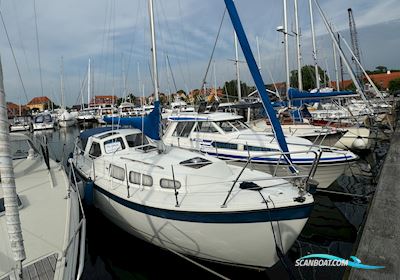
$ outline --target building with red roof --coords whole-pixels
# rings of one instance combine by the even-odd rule
[[[41,111],[51,108],[52,101],[46,96],[43,96],[39,97],[35,97],[26,105],[30,110],[34,110],[35,109]]]

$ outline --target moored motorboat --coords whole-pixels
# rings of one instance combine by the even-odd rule
[[[279,145],[273,133],[258,133],[252,130],[245,124],[241,120],[242,117],[230,113],[214,112],[209,113],[182,113],[168,117],[169,123],[164,136],[165,143],[171,145],[187,149],[200,151],[207,154],[244,166],[250,158],[252,164],[249,166],[261,171],[274,172],[276,163],[281,162],[282,158],[276,153],[280,151]],[[350,151],[330,147],[313,145],[311,141],[299,137],[289,136],[285,136],[289,151],[297,153],[292,156],[293,163],[304,173],[309,173],[316,154],[322,153],[319,157],[319,163],[314,177],[319,183],[318,188],[327,188],[350,166],[348,165],[359,158]],[[283,164],[278,170],[278,174],[283,175],[291,171]]]
[[[285,254],[300,233],[307,220],[313,204],[312,196],[300,190],[288,181],[265,173],[230,165],[216,158],[168,146],[161,152],[153,141],[149,140],[139,129],[115,129],[102,132],[98,129],[83,132],[73,154],[73,165],[84,181],[93,181],[93,202],[109,219],[125,230],[136,236],[161,247],[188,255],[208,260],[235,265],[254,267],[269,267],[278,262],[277,247]]]

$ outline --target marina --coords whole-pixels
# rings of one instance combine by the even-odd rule
[[[335,255],[358,255],[359,241],[363,236],[365,222],[370,215],[374,215],[371,205],[381,171],[384,166],[386,152],[390,158],[389,150],[391,143],[389,138],[373,144],[374,149],[362,158],[335,181],[329,189],[331,192],[317,192],[314,196],[315,205],[310,217],[299,237],[287,254],[292,264],[300,257],[312,253],[327,253]],[[180,257],[166,250],[162,250],[130,235],[113,224],[97,209],[85,207],[85,212],[88,220],[87,229],[87,253],[84,272],[81,279],[134,279],[139,276],[148,279],[156,279],[162,277],[169,277],[188,278],[195,274],[206,279],[218,279],[218,277]],[[289,279],[288,273],[280,262],[266,271],[258,271],[216,264],[200,261],[201,264],[231,279],[241,279],[245,277],[253,279]],[[75,140],[81,131],[78,127],[68,129],[64,128],[53,132],[39,131],[34,133],[34,139],[41,139],[44,133],[48,136],[50,154],[54,159],[66,161],[69,152],[73,149]],[[340,279],[353,273],[350,269],[333,267],[319,268],[295,267],[302,276],[297,279]],[[160,265],[160,269],[154,270],[153,265],[139,254],[128,258],[121,254],[120,248],[133,252],[141,252],[146,255],[151,255],[154,261]],[[178,265],[181,269],[178,276],[173,268]],[[114,243],[104,243],[104,240],[114,240]],[[391,245],[390,248],[385,248],[385,252],[392,248],[397,248]],[[396,257],[397,251],[394,251],[392,256]],[[375,259],[370,263],[377,263]],[[369,258],[365,255],[366,262]]]
[[[371,30],[384,22],[366,24],[364,16],[355,16],[352,9],[367,11],[359,5],[349,8],[338,2],[339,12],[334,13],[330,4],[313,1],[283,0],[279,5],[269,3],[267,29],[276,23],[274,46],[271,34],[264,35],[261,45],[269,54],[260,51],[259,35],[261,23],[257,15],[250,21],[248,12],[262,4],[229,0],[195,5],[201,11],[214,7],[209,21],[201,24],[202,31],[196,27],[197,17],[183,25],[187,5],[175,0],[168,4],[158,0],[145,0],[121,4],[108,0],[105,7],[98,5],[95,10],[105,9],[104,28],[85,26],[90,22],[99,26],[97,15],[78,27],[86,37],[103,34],[101,52],[96,45],[100,39],[92,39],[92,48],[80,49],[84,43],[74,45],[74,53],[66,47],[71,43],[60,39],[57,53],[62,50],[60,70],[53,69],[57,63],[50,56],[54,41],[48,40],[62,17],[41,31],[37,22],[50,20],[43,15],[43,0],[33,0],[35,56],[29,55],[21,35],[30,36],[19,25],[22,18],[28,23],[27,8],[0,2],[0,14],[7,47],[0,47],[0,53],[10,50],[13,56],[0,60],[0,280],[145,279],[333,279],[397,279],[400,275],[397,264],[400,259],[399,211],[400,91],[400,66],[381,53],[378,59],[391,67],[380,65],[370,70],[378,55],[365,57],[360,47],[372,50],[371,44],[359,43],[359,28]],[[83,9],[65,28],[76,24],[87,11]],[[61,8],[63,3],[52,4],[47,9]],[[14,13],[16,25],[6,21]],[[236,58],[226,58],[230,49]],[[44,39],[46,47],[40,45],[39,36]],[[397,25],[398,15],[389,22]],[[76,30],[65,36],[77,37]],[[136,10],[136,17],[125,11]],[[179,28],[172,31],[169,24]]]

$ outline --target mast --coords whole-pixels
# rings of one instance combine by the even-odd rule
[[[166,148],[163,142],[162,137],[161,114],[161,106],[159,98],[159,86],[158,81],[157,58],[156,40],[155,33],[154,15],[153,4],[153,0],[148,0],[149,8],[150,21],[151,35],[152,64],[153,68],[153,75],[154,91],[155,99],[154,106],[154,110],[158,110],[158,123],[157,121],[158,129],[158,136],[160,140],[157,143],[158,153],[162,153],[166,151]],[[143,131],[145,126],[142,125]]]
[[[320,82],[318,68],[317,55],[316,44],[315,35],[314,24],[313,9],[311,0],[309,0],[309,5],[310,17],[312,38],[313,52],[313,56],[315,72],[316,88],[319,89],[320,89]]]
[[[335,71],[336,83],[337,92],[338,91],[340,91],[339,80],[339,74],[337,60],[336,48],[334,42],[332,42],[333,46],[333,55]]]
[[[23,240],[21,224],[19,214],[19,210],[18,199],[16,191],[15,178],[10,148],[9,126],[7,114],[6,98],[3,81],[3,75],[1,62],[0,58],[0,136],[0,162],[1,184],[3,190],[6,222],[11,248],[16,265],[16,270],[18,279],[22,279],[22,261],[26,259],[26,257]]]
[[[238,44],[236,32],[234,32],[234,36],[235,54],[235,61],[236,69],[237,85],[238,101],[242,100],[241,89],[240,74],[239,61]]]
[[[341,81],[342,89],[344,89],[344,73],[343,62],[341,56],[339,56],[340,71]],[[341,34],[337,33],[337,40],[339,48],[340,50],[341,48],[341,40],[340,35]]]
[[[288,28],[287,9],[287,0],[283,0],[284,18],[284,42],[285,54],[285,58],[286,78],[286,91],[287,95],[290,87],[290,76],[289,61],[289,57],[288,38]]]
[[[343,40],[350,53],[353,57],[359,68],[361,69],[362,73],[363,74],[364,74],[368,81],[370,83],[374,90],[377,96],[378,95],[387,105],[387,103],[384,99],[381,92],[380,92],[373,81],[367,73],[363,67],[361,63],[353,52],[346,40],[343,37]]]
[[[298,88],[301,92],[303,89],[302,77],[301,66],[301,50],[300,33],[299,28],[298,9],[298,0],[294,0],[295,19],[296,39],[297,58],[298,78]]]
[[[256,36],[257,51],[258,59],[258,68],[260,72],[262,67],[261,64],[261,58],[260,54],[259,41],[258,36]]]
[[[88,66],[88,89],[87,87],[88,93],[87,91],[88,97],[88,107],[90,106],[91,96],[91,60],[89,57]]]
[[[153,0],[148,0],[149,8],[150,21],[151,35],[151,40],[152,48],[151,46],[152,53],[152,57],[153,77],[153,83],[154,89],[155,101],[159,101],[159,89],[158,80],[157,59],[157,52],[156,47],[155,32],[154,17],[153,4]]]
[[[273,108],[268,95],[265,88],[265,84],[259,71],[248,41],[235,6],[233,0],[224,0],[227,9],[234,27],[244,55],[248,66],[258,91],[262,100],[262,103],[266,113],[271,122],[273,131],[282,152],[288,152],[288,147],[283,133],[282,128],[276,116],[276,113]],[[291,163],[290,155],[287,156],[288,163]]]
[[[216,63],[214,59],[213,67],[214,85],[215,98],[219,98],[217,96],[217,88],[216,73]]]
[[[325,25],[330,35],[332,40],[336,47],[339,52],[339,54],[343,61],[357,90],[357,94],[358,92],[362,98],[369,108],[371,106],[370,105],[364,94],[358,81],[348,61],[339,45],[331,28],[321,8],[316,0],[314,0],[315,3],[317,7]]]
[[[64,102],[64,87],[63,74],[64,76],[63,70],[64,72],[63,65],[63,57],[61,57],[61,70],[60,68],[61,76],[61,86],[60,84],[61,88],[61,108],[64,109],[65,109]]]

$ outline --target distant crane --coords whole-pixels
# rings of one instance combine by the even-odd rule
[[[360,50],[358,42],[358,36],[352,10],[351,8],[348,9],[349,25],[350,35],[351,39],[352,49],[355,56],[360,63],[361,61],[360,56]],[[354,58],[352,58],[353,61],[355,65],[355,74],[361,85],[363,84],[363,73],[361,68]]]

